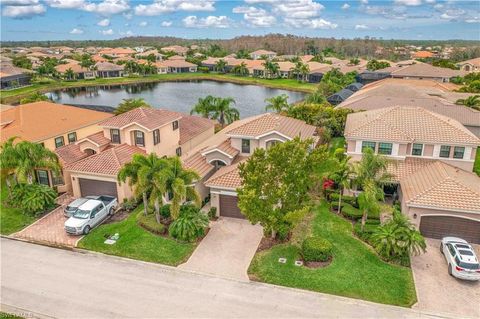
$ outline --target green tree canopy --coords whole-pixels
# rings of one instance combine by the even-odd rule
[[[267,104],[265,108],[266,111],[271,110],[272,110],[278,113],[287,112],[291,106],[288,102],[288,100],[289,96],[286,94],[282,94],[280,95],[265,99],[265,102],[267,102]]]
[[[117,108],[115,109],[114,114],[117,115],[125,113],[134,109],[142,107],[143,108],[151,108],[152,106],[147,103],[143,98],[135,98],[131,99],[123,99],[123,102],[119,104]]]
[[[47,96],[41,93],[37,92],[31,94],[27,97],[23,98],[20,100],[20,104],[24,104],[36,102],[41,101],[45,101],[49,100]]]

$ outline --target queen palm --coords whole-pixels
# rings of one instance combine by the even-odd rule
[[[369,179],[364,181],[362,193],[358,197],[359,208],[362,212],[361,226],[361,230],[363,231],[368,217],[368,212],[375,213],[379,213],[380,209],[379,200],[383,200],[383,189],[379,187],[373,179]]]
[[[310,72],[310,70],[308,64],[304,63],[302,63],[300,67],[300,73],[302,76],[302,80],[304,83],[307,79],[308,75]]]
[[[274,112],[280,113],[284,111],[288,111],[289,107],[290,107],[288,101],[288,95],[284,94],[280,95],[265,99],[266,100],[264,101],[268,103],[265,108],[266,111],[271,110],[276,111]]]
[[[475,96],[470,96],[464,99],[459,99],[454,103],[458,105],[462,105],[478,110],[480,110],[480,95],[473,95]]]
[[[338,209],[337,213],[339,214],[341,209],[342,197],[345,189],[349,187],[351,181],[353,170],[351,165],[349,161],[350,157],[345,156],[345,157],[339,160],[337,169],[335,171],[332,176],[332,178],[339,187],[340,188],[338,205]]]
[[[278,74],[280,67],[278,63],[277,62],[273,62],[269,60],[267,60],[261,65],[263,65],[267,74],[267,78],[272,78],[270,77],[275,76]]]
[[[226,124],[230,124],[240,118],[239,111],[235,108],[230,105],[235,104],[235,100],[230,97],[225,98],[217,97],[213,99],[214,101],[211,118],[218,120],[223,128]]]
[[[119,104],[117,108],[115,109],[114,114],[117,115],[124,113],[125,113],[134,109],[142,107],[143,108],[151,108],[151,104],[150,106],[143,98],[134,98],[132,99],[123,99],[123,102]]]
[[[74,71],[70,68],[68,68],[65,72],[64,74],[64,78],[68,80],[73,80],[75,79],[75,75]]]
[[[227,62],[225,60],[221,59],[219,60],[215,63],[215,68],[218,72],[225,73],[225,67],[227,66]]]
[[[204,98],[199,98],[197,103],[192,109],[189,114],[195,114],[193,113],[199,114],[204,117],[206,118],[210,118],[214,105],[215,101],[215,97],[211,95],[209,95]]]
[[[387,172],[387,167],[390,162],[385,156],[375,154],[371,148],[366,148],[363,153],[360,161],[356,163],[354,168],[356,177],[354,182],[358,185],[363,187],[363,185],[366,181],[371,180],[375,181],[376,184],[381,186],[386,185],[391,183],[391,179],[392,175]]]
[[[243,76],[245,76],[249,74],[249,71],[245,62],[241,62],[243,63],[236,65],[232,68],[232,72],[235,74]]]

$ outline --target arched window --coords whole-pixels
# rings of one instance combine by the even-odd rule
[[[96,151],[92,149],[88,148],[83,151],[89,156],[96,154]]]
[[[216,168],[214,169],[218,169],[222,167],[227,165],[224,161],[220,160],[213,160],[209,163],[211,164]]]

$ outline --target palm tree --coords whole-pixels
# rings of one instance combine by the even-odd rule
[[[380,206],[378,201],[383,199],[383,189],[376,184],[375,180],[369,179],[364,182],[363,187],[363,191],[358,197],[358,201],[360,209],[362,212],[361,226],[361,230],[363,231],[368,217],[368,212],[377,213],[380,211]]]
[[[9,175],[13,172],[18,182],[32,184],[34,180],[35,169],[42,168],[50,170],[56,173],[60,172],[61,167],[56,154],[40,144],[24,141],[14,144],[14,142],[17,137],[12,137],[0,146],[0,166],[2,173]]]
[[[204,98],[199,98],[197,103],[192,109],[189,114],[194,114],[194,113],[202,115],[205,118],[209,118],[213,109],[215,101],[215,97],[211,95],[209,95]]]
[[[133,61],[126,61],[124,67],[125,71],[127,71],[129,73],[134,73],[138,72],[139,68],[139,64],[137,62]]]
[[[339,214],[341,209],[341,203],[343,194],[345,189],[349,187],[352,176],[353,171],[352,166],[349,161],[350,157],[346,156],[339,160],[337,169],[335,171],[332,176],[332,178],[335,182],[340,188],[339,196],[338,209],[337,213]]]
[[[142,107],[143,108],[151,108],[151,104],[150,106],[143,98],[134,98],[132,99],[123,99],[123,102],[119,104],[117,108],[115,109],[114,114],[117,115],[124,113],[125,113],[134,109]]]
[[[227,66],[227,62],[225,60],[221,59],[219,60],[215,63],[215,68],[218,72],[225,73],[225,67]]]
[[[231,97],[223,98],[218,97],[214,99],[214,103],[211,117],[219,122],[223,128],[226,124],[230,124],[235,121],[240,119],[240,115],[238,109],[231,107],[231,103],[235,104],[235,100]]]
[[[277,77],[280,68],[279,64],[277,62],[273,62],[269,60],[268,60],[261,64],[264,66],[266,72],[267,78],[271,78],[273,76]]]
[[[310,70],[308,64],[304,63],[303,62],[300,68],[300,73],[302,76],[302,81],[305,82],[306,82],[308,75],[310,72]]]
[[[358,185],[363,187],[366,181],[370,180],[374,180],[376,184],[381,186],[391,184],[391,179],[392,175],[387,172],[387,167],[390,162],[385,156],[375,154],[373,150],[367,147],[362,155],[362,159],[358,162],[356,164],[354,168],[356,177],[354,182]]]
[[[76,75],[72,69],[70,68],[69,68],[65,71],[64,76],[64,78],[67,80],[74,80]]]
[[[465,99],[459,99],[454,103],[458,105],[462,105],[478,110],[480,110],[480,95],[473,95],[475,96],[470,96]]]
[[[249,74],[249,71],[245,62],[241,62],[243,63],[236,65],[232,68],[232,72],[237,75],[245,76]]]
[[[280,95],[265,99],[265,102],[269,102],[268,103],[265,108],[266,111],[270,110],[274,110],[275,112],[280,113],[284,111],[287,112],[290,107],[289,103],[288,102],[288,95],[284,94]]]

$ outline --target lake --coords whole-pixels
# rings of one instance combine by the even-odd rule
[[[69,88],[51,92],[46,94],[55,102],[65,104],[92,105],[116,107],[123,99],[134,98],[144,98],[146,102],[155,107],[188,113],[199,99],[209,95],[234,98],[236,102],[235,106],[239,111],[242,118],[265,112],[265,99],[282,94],[288,94],[290,103],[300,101],[305,97],[306,93],[269,88],[261,86],[236,84],[227,82],[203,81],[184,81],[117,85],[110,85],[90,87]]]

